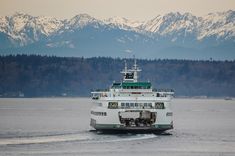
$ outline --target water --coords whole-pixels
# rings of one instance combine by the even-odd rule
[[[142,155],[181,156],[235,156],[235,101],[219,99],[174,99],[172,108],[174,112],[174,129],[164,135],[144,134],[121,134],[117,135],[99,134],[90,131],[89,122],[89,114],[91,106],[91,100],[86,98],[34,98],[30,99],[0,99],[0,156],[19,155],[53,156],[87,155],[105,155],[109,156],[124,155]]]

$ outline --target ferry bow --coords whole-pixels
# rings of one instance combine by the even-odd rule
[[[108,132],[117,132],[115,131],[124,132],[162,132],[166,130],[173,129],[173,113],[171,109],[171,100],[174,94],[174,91],[169,89],[161,90],[157,90],[152,88],[151,82],[138,82],[138,73],[142,70],[137,66],[136,59],[133,66],[130,70],[127,67],[126,61],[124,69],[121,73],[123,74],[123,79],[121,83],[114,82],[108,90],[104,91],[97,91],[91,92],[94,105],[91,110],[91,115],[90,126],[99,131]]]

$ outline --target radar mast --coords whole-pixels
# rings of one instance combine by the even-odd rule
[[[125,63],[124,71],[123,69],[121,72],[123,75],[123,82],[138,82],[138,72],[139,72],[142,70],[138,67],[136,59],[134,59],[134,64],[132,68],[130,69],[128,69],[126,60],[124,61]]]

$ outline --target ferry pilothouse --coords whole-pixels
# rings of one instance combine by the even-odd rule
[[[116,131],[125,132],[162,132],[166,130],[173,129],[173,113],[171,109],[171,100],[174,94],[173,90],[157,90],[152,88],[151,82],[138,82],[138,74],[141,70],[137,65],[135,60],[132,68],[128,70],[126,62],[125,63],[124,70],[120,72],[123,74],[123,81],[119,83],[116,82],[115,81],[107,91],[97,91],[91,92],[94,105],[91,110],[91,116],[90,125],[98,131],[107,132],[112,132]]]

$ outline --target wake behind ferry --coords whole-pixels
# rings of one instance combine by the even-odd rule
[[[166,130],[173,129],[173,113],[171,109],[171,100],[174,94],[173,90],[157,90],[152,88],[151,82],[138,82],[138,73],[142,70],[137,66],[136,59],[132,68],[130,69],[127,68],[127,64],[125,61],[125,66],[123,71],[120,72],[123,74],[123,79],[121,83],[114,82],[111,86],[107,91],[97,91],[91,92],[94,105],[91,110],[91,115],[90,126],[98,131],[105,132],[139,132],[143,133],[152,132],[162,132]]]

